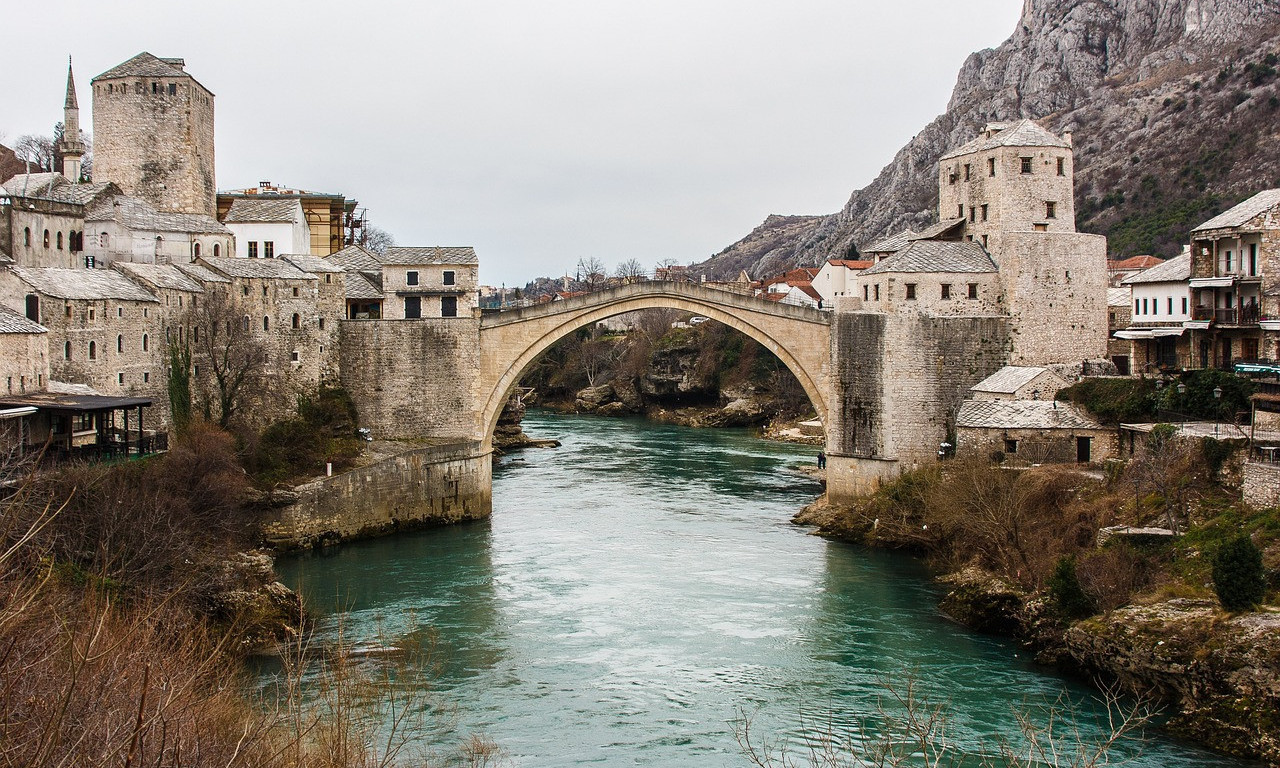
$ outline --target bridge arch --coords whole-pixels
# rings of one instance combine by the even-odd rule
[[[486,447],[491,445],[493,432],[504,406],[526,370],[543,352],[572,332],[615,315],[643,309],[670,308],[703,315],[744,333],[778,357],[796,378],[808,396],[824,425],[828,425],[828,399],[830,391],[830,314],[809,308],[782,304],[691,283],[646,281],[559,301],[482,317],[480,328],[482,358],[477,385],[478,402],[483,404],[478,427]]]

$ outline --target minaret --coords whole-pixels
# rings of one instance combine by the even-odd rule
[[[69,58],[66,94],[64,108],[64,126],[63,135],[58,145],[58,150],[62,157],[62,174],[73,183],[78,183],[81,175],[82,158],[86,150],[85,144],[80,140],[79,113],[70,56]]]

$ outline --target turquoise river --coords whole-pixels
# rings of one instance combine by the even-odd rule
[[[912,677],[921,695],[948,706],[947,742],[972,751],[1018,736],[1014,710],[1036,712],[1065,694],[1079,704],[1078,726],[1086,736],[1095,733],[1100,710],[1089,689],[1045,672],[1009,642],[969,633],[938,613],[936,588],[921,565],[909,557],[828,542],[788,522],[821,488],[793,467],[814,461],[816,449],[768,442],[738,430],[697,430],[642,421],[531,413],[524,424],[529,435],[561,439],[564,446],[506,456],[495,468],[492,518],[485,521],[346,545],[322,553],[279,559],[278,572],[324,615],[318,631],[322,643],[341,631],[347,642],[398,646],[430,640],[434,665],[432,695],[453,710],[420,732],[421,741],[444,745],[476,732],[497,743],[513,767],[629,765],[712,767],[748,765],[734,737],[744,714],[753,717],[752,737],[797,740],[871,716],[888,680],[900,689]],[[1179,742],[1160,731],[1124,744],[1111,757],[1149,768],[1246,765]]]

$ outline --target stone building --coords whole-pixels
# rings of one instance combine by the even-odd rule
[[[1040,367],[1006,366],[972,387],[970,391],[973,400],[1053,400],[1058,391],[1068,386],[1069,382],[1049,369]]]
[[[85,254],[89,259],[88,264],[109,265],[119,261],[158,264],[185,264],[207,254],[215,258],[232,253],[235,241],[231,231],[211,216],[159,211],[145,200],[120,194],[105,194],[97,196],[84,212]]]
[[[311,191],[275,185],[268,181],[262,181],[258,187],[218,192],[217,199],[218,218],[225,221],[232,207],[239,201],[265,200],[286,201],[295,200],[300,204],[310,238],[309,247],[297,242],[286,250],[276,246],[276,252],[308,253],[321,257],[336,253],[346,247],[355,236],[363,221],[357,212],[358,202],[341,194]]]
[[[0,381],[3,385],[5,394],[11,395],[44,389],[50,376],[48,334],[47,329],[34,320],[4,306],[0,305]]]
[[[244,198],[236,199],[221,218],[222,223],[234,234],[236,241],[234,256],[242,258],[273,258],[284,253],[308,253],[311,246],[311,236],[301,203],[294,198]]]
[[[1197,226],[1191,233],[1190,284],[1192,295],[1192,319],[1185,325],[1191,332],[1191,352],[1201,367],[1215,366],[1229,369],[1237,360],[1280,359],[1280,188],[1260,192],[1227,211]]]
[[[474,249],[470,247],[393,247],[377,259],[381,265],[381,288],[383,296],[382,319],[402,319],[470,317],[478,307],[478,262]]]
[[[84,215],[86,206],[120,191],[111,184],[73,184],[59,173],[21,174],[6,181],[0,191],[0,256],[17,264],[32,267],[76,268],[86,266],[85,257]]]
[[[1185,253],[1127,277],[1122,284],[1131,290],[1129,312],[1131,323],[1113,334],[1117,339],[1129,341],[1130,346],[1129,357],[1132,373],[1145,374],[1191,367],[1192,351],[1185,323],[1191,320],[1189,279],[1190,275],[1190,253]]]
[[[855,283],[854,279],[858,274],[874,265],[874,260],[829,259],[820,269],[812,281],[812,287],[819,294],[823,308],[832,308],[837,298],[847,295],[850,288]]]
[[[217,210],[214,155],[214,95],[185,71],[183,58],[159,58],[145,51],[95,77],[91,82],[93,101],[94,177],[116,183],[126,194],[143,199],[158,210],[214,217]]]
[[[329,256],[327,261],[344,270],[346,307],[345,318],[350,319],[381,319],[384,296],[382,290],[382,265],[375,255],[358,245],[351,245]]]
[[[980,245],[970,242],[916,240],[893,255],[857,275],[857,289],[863,308],[888,313],[905,312],[932,315],[1003,315],[1000,281],[994,261]]]
[[[1107,293],[1108,327],[1107,356],[1116,367],[1119,375],[1129,375],[1132,369],[1131,362],[1132,349],[1130,341],[1116,336],[1116,332],[1128,328],[1131,322],[1132,314],[1131,297],[1133,292],[1130,288],[1122,286],[1108,288]]]
[[[1083,409],[1073,404],[1051,400],[973,400],[965,400],[959,410],[956,423],[958,455],[989,456],[996,459],[1030,464],[1047,463],[1097,462],[1120,456],[1120,445],[1117,431],[1097,422]]]

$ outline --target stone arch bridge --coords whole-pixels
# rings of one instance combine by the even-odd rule
[[[784,304],[688,282],[643,281],[567,299],[484,316],[479,322],[480,358],[475,390],[481,407],[477,432],[489,446],[500,412],[527,368],[553,344],[578,329],[622,313],[650,308],[670,308],[705,316],[738,330],[762,345],[782,361],[803,387],[825,425],[831,396],[831,314],[811,308]]]

